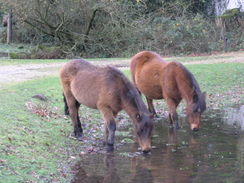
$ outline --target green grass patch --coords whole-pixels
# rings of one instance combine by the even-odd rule
[[[220,56],[218,55],[214,56],[210,55],[208,56],[203,56],[187,57],[173,57],[165,58],[165,60],[170,61],[177,61],[183,63],[187,63],[199,61],[200,63],[204,63],[205,61],[216,60],[214,61],[218,60],[227,59],[232,57],[233,56],[225,55]]]
[[[186,67],[192,72],[199,83],[201,88],[211,91],[214,86],[214,91],[218,92],[227,91],[231,88],[229,87],[237,85],[241,87],[244,82],[244,76],[243,74],[244,64],[240,63],[223,63],[221,64],[212,64],[192,65],[187,65]]]
[[[34,94],[40,93],[44,95],[48,98],[48,108],[45,110],[52,110],[57,108],[61,108],[61,100],[61,90],[58,79],[57,77],[50,77],[31,81],[3,88],[0,93],[1,97],[0,101],[1,105],[0,111],[1,115],[0,120],[1,127],[0,129],[1,137],[0,135],[1,146],[0,150],[1,156],[0,160],[1,164],[1,172],[0,179],[5,182],[14,182],[23,181],[36,182],[37,180],[58,181],[63,179],[62,174],[67,170],[63,170],[64,163],[67,158],[67,140],[64,142],[65,137],[70,129],[70,123],[62,116],[57,115],[40,117],[36,114],[31,113],[27,108],[26,104],[31,103],[34,105],[40,105],[44,102],[31,98]],[[53,111],[53,114],[60,113],[60,111]]]
[[[193,73],[199,84],[202,92],[207,92],[208,100],[207,98],[208,105],[214,105],[219,107],[222,106],[240,104],[244,104],[244,74],[243,76],[244,64],[242,63],[223,63],[219,64],[212,64],[190,65],[185,66]]]

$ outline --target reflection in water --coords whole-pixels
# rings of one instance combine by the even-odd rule
[[[84,165],[84,160],[83,162],[81,161],[76,164],[75,165],[73,168],[75,175],[71,182],[74,183],[90,183],[88,182],[95,183],[101,183],[99,182],[108,183],[121,183],[119,176],[117,174],[117,170],[115,165],[115,161],[114,154],[112,153],[108,153],[104,155],[104,161],[102,164],[99,160],[97,163],[91,162],[90,164],[88,160]],[[91,166],[92,164],[94,170],[96,171],[92,173],[90,172],[86,172],[83,168],[83,167],[86,168],[86,166]],[[104,175],[99,175],[99,170],[101,173],[101,170],[104,171]]]
[[[94,183],[98,182],[109,183],[160,183],[164,183],[215,182],[242,182],[244,173],[244,135],[241,133],[232,133],[237,129],[223,123],[223,111],[211,111],[203,116],[201,130],[196,133],[190,131],[188,123],[185,118],[181,118],[182,126],[181,130],[177,131],[171,128],[166,125],[166,119],[155,124],[153,140],[151,145],[155,146],[150,154],[138,154],[137,145],[131,144],[125,144],[113,152],[105,154],[93,154],[83,156],[81,161],[76,164],[73,168],[74,172],[74,177],[71,182],[89,182]],[[120,153],[134,153],[134,157],[122,157]]]
[[[120,183],[121,181],[120,182],[120,177],[118,176],[117,171],[115,164],[115,158],[113,153],[107,153],[104,157],[104,161],[105,167],[104,167],[106,171],[105,172],[104,181],[102,182],[107,183]]]
[[[244,130],[244,105],[243,105],[239,108],[235,108],[229,107],[224,109],[225,113],[224,123],[231,125],[235,125],[242,128],[240,129],[243,130]]]
[[[238,141],[238,146],[237,144],[238,150],[237,156],[238,160],[238,165],[237,163],[238,170],[240,173],[240,178],[241,176],[243,181],[244,179],[244,136],[243,133],[241,137]]]
[[[151,159],[147,157],[149,155],[145,155],[145,160],[144,158],[142,162],[141,159],[142,158],[135,157],[131,159],[131,167],[130,167],[132,174],[132,178],[130,182],[137,183],[149,183],[153,182],[153,178],[151,169],[150,168],[151,163]]]
[[[70,181],[73,183],[81,183],[85,182],[90,183],[88,182],[94,183],[98,183],[103,181],[103,176],[90,175],[86,173],[85,168],[85,166],[83,170],[83,164],[80,162],[79,162],[73,166],[72,170],[73,170],[75,175],[73,179]]]
[[[183,183],[191,182],[192,176],[195,174],[195,170],[191,168],[197,165],[197,161],[193,158],[192,149],[196,149],[199,148],[198,143],[193,137],[189,140],[189,144],[184,141],[181,141],[181,144],[178,144],[179,140],[176,131],[171,128],[167,133],[168,137],[167,143],[155,150],[151,156],[145,156],[145,158],[137,157],[132,158],[131,163],[132,161],[134,171],[136,172],[137,177],[144,177],[144,182],[150,182],[159,183],[163,182],[172,183],[178,182]],[[149,176],[145,177],[145,170],[151,174],[151,179]],[[190,147],[189,150],[186,146]],[[136,182],[135,180],[131,182]],[[141,170],[144,169],[144,171]]]

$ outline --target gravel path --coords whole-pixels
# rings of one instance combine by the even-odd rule
[[[0,83],[9,83],[23,81],[32,79],[40,77],[52,75],[56,75],[58,74],[58,70],[62,67],[63,63],[57,63],[59,64],[54,63],[56,64],[32,64],[14,65],[4,66],[0,67]]]
[[[46,64],[40,63],[42,64],[30,64],[14,65],[0,66],[0,83],[3,84],[8,83],[12,83],[29,80],[40,77],[43,77],[53,75],[57,75],[58,77],[59,71],[64,64],[65,63],[54,63]],[[194,60],[187,62],[188,61],[181,62],[186,65],[189,64],[202,64],[223,63],[236,62],[240,63],[244,63],[244,52],[242,51],[243,52],[238,52],[219,55],[204,58],[204,56],[202,60]],[[114,59],[116,60],[108,59],[110,60],[93,61],[89,61],[93,64],[101,66],[105,66],[109,65],[112,66],[117,67],[120,69],[129,69],[129,65],[130,59]],[[173,59],[177,61],[177,56]]]
[[[14,65],[0,66],[0,83],[12,83],[29,80],[34,79],[39,77],[43,77],[53,75],[58,75],[61,68],[65,63],[55,63],[45,64],[42,63],[38,64],[28,64]],[[120,59],[122,60],[116,60],[116,63],[112,60],[91,61],[90,62],[96,65],[102,66],[106,66],[108,65],[116,67],[123,69],[127,68],[128,70],[129,64],[129,60],[124,60]]]

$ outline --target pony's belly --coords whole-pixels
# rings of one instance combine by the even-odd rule
[[[137,73],[135,77],[136,83],[137,88],[147,97],[151,99],[161,99],[163,98],[162,87],[160,83],[160,78],[161,75],[159,70],[160,66],[161,65],[155,65],[158,67],[151,67],[151,65],[147,65],[146,67],[142,68],[140,72]]]
[[[87,84],[80,81],[78,86],[78,83],[75,88],[72,82],[71,89],[71,90],[74,96],[79,103],[93,109],[97,109],[97,105],[99,89],[98,91],[97,87],[94,87],[94,85]]]
[[[98,103],[89,101],[83,100],[80,101],[80,99],[78,102],[83,105],[84,105],[89,108],[95,109],[99,108],[97,106],[97,104]]]
[[[161,86],[153,86],[147,85],[147,86],[139,88],[138,89],[147,97],[151,99],[163,99],[163,95]]]
[[[77,101],[81,104],[93,109],[97,109],[97,97],[96,95],[92,95],[88,93],[79,93],[79,95],[75,95]]]

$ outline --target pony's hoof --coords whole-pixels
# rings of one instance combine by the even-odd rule
[[[76,138],[81,141],[83,140],[83,133],[78,133],[77,135],[76,133]]]
[[[69,134],[69,138],[76,140],[76,138],[74,132],[72,132]]]
[[[112,145],[107,145],[106,151],[107,150],[109,152],[114,150],[114,146]]]
[[[71,134],[70,132],[69,138],[75,139],[76,140],[77,139],[81,141],[82,139],[83,141],[83,134],[75,135],[75,134],[73,131]]]
[[[160,118],[156,113],[154,116],[154,118],[158,119],[159,118]]]

